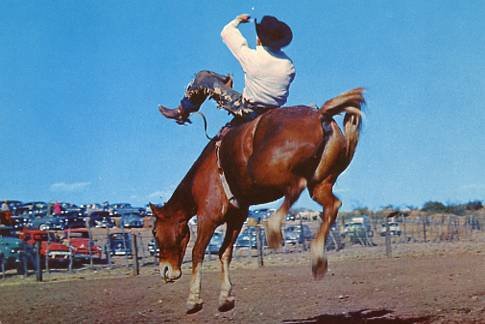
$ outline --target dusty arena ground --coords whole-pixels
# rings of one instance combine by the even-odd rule
[[[184,264],[184,276],[175,284],[163,284],[153,265],[144,267],[140,276],[134,277],[127,269],[94,271],[88,270],[74,275],[50,274],[43,283],[34,282],[33,278],[23,279],[7,279],[0,283],[0,323],[166,323],[363,323],[485,323],[485,241],[483,235],[473,240],[448,243],[402,244],[393,246],[393,258],[387,258],[382,247],[365,248],[356,246],[329,253],[330,267],[328,274],[322,281],[314,281],[311,275],[308,252],[274,253],[265,256],[265,267],[258,268],[256,258],[246,257],[237,258],[233,264],[232,278],[236,300],[236,308],[226,313],[217,312],[217,300],[219,289],[218,262],[214,259],[205,264],[202,298],[205,302],[204,307],[198,314],[185,315],[185,301],[188,294],[190,263]]]

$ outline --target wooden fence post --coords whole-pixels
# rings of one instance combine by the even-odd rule
[[[87,218],[86,221],[86,226],[88,230],[88,239],[89,237],[88,244],[89,244],[88,249],[89,256],[90,262],[90,266],[91,270],[93,267],[93,263],[92,246],[93,244],[92,235],[90,223],[90,218]]]
[[[427,241],[427,227],[426,229],[427,217],[425,216],[424,215],[422,220],[423,226],[423,237],[425,244]]]
[[[154,255],[153,253],[154,261],[154,267],[157,268],[159,267],[159,252],[156,251],[160,248],[158,248],[158,241],[155,237],[154,242]]]
[[[260,226],[257,225],[256,228],[256,240],[258,256],[258,267],[260,267],[264,266],[263,253],[263,246],[262,239],[261,230]]]
[[[49,264],[50,240],[50,233],[48,229],[47,232],[47,240],[45,256],[45,264],[46,274],[49,274],[50,270],[49,268]]]
[[[132,233],[133,242],[134,258],[135,262],[134,275],[139,275],[139,267],[138,250],[137,237],[136,233]]]
[[[69,253],[68,258],[69,256],[69,263],[68,268],[69,272],[72,272],[73,270],[73,251],[71,243],[71,231],[69,228],[67,232],[67,237]]]
[[[41,248],[41,242],[40,240],[36,242],[36,266],[36,279],[37,281],[41,281],[43,280],[42,276],[41,253],[40,254]]]
[[[4,258],[3,253],[0,253],[0,262],[2,274],[2,279],[5,279],[6,274],[5,271],[6,271],[5,266]]]
[[[107,232],[106,231],[107,239],[105,247],[106,247],[105,250],[107,261],[109,267],[110,269],[112,265],[111,254],[111,250],[110,235],[110,231],[108,225],[106,226]]]
[[[25,250],[24,248],[24,252],[22,254],[22,261],[23,273],[23,277],[25,280],[28,276],[28,262],[27,255]]]
[[[390,236],[390,232],[389,219],[386,219],[385,226],[385,231],[386,229],[385,236],[386,254],[387,257],[391,257],[392,255],[391,240]]]

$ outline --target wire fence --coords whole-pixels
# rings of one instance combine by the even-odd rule
[[[79,273],[88,269],[96,270],[125,268],[132,270],[135,275],[144,267],[158,267],[158,249],[151,230],[152,221],[146,220],[144,228],[126,228],[122,227],[106,228],[90,227],[88,223],[86,229],[74,229],[62,231],[48,231],[43,240],[38,240],[32,245],[26,244],[24,249],[18,251],[18,256],[13,263],[5,251],[0,251],[0,279],[20,275],[24,278],[35,275],[39,281],[53,273]],[[354,245],[365,247],[385,246],[387,255],[392,255],[392,246],[397,244],[437,242],[463,240],[472,237],[474,233],[483,230],[485,224],[484,219],[473,215],[461,216],[443,214],[417,217],[371,218],[371,228],[359,228],[350,230],[344,226],[333,226],[326,243],[326,249],[338,251]],[[234,254],[235,259],[246,258],[254,258],[260,267],[264,265],[264,259],[268,254],[279,253],[291,253],[307,251],[320,226],[320,221],[304,221],[298,220],[285,223],[282,229],[283,237],[282,248],[275,252],[267,246],[265,222],[258,224],[249,221],[244,227],[234,245]],[[210,260],[217,259],[224,234],[224,227],[220,227],[206,250],[206,259]],[[191,225],[191,238],[184,262],[191,262],[191,249],[196,238],[196,225]]]

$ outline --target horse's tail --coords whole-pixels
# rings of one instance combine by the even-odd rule
[[[321,117],[323,121],[330,121],[334,116],[345,112],[344,121],[344,132],[346,140],[346,155],[349,164],[355,152],[359,137],[362,121],[362,106],[366,103],[363,95],[364,91],[364,88],[355,88],[355,89],[345,92],[336,97],[329,100],[324,103],[320,110]]]

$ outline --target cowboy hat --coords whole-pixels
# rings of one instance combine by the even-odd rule
[[[279,20],[273,16],[264,16],[259,24],[255,18],[255,23],[256,31],[257,35],[261,41],[262,45],[268,47],[272,49],[279,49],[286,46],[291,42],[293,35],[291,30],[289,26],[285,23]]]

